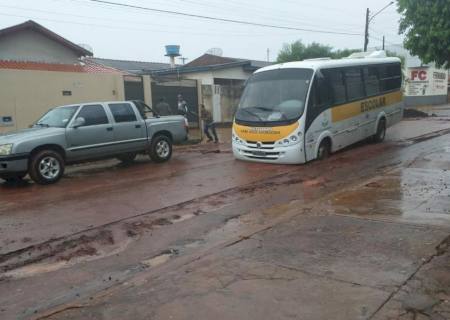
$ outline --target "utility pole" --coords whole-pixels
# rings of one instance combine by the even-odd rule
[[[186,60],[188,60],[188,58],[184,57],[180,57],[179,59],[181,60],[183,65],[184,65]]]
[[[370,12],[369,8],[367,8],[366,15],[365,33],[364,46],[364,52],[367,52],[367,49],[369,41],[369,25],[372,20],[379,14],[383,11],[390,6],[394,4],[394,1],[391,1],[391,2],[377,12],[371,16],[370,17]]]
[[[365,31],[364,46],[364,52],[367,52],[367,49],[369,41],[369,18],[370,12],[369,8],[367,8],[366,15]]]
[[[385,36],[383,36],[382,49],[384,52],[385,48]]]
[[[270,62],[270,50],[271,49],[267,48],[267,62]]]

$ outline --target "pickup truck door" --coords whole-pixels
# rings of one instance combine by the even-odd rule
[[[74,128],[70,123],[66,131],[66,136],[68,148],[67,152],[68,160],[81,160],[106,156],[110,155],[113,151],[113,127],[111,122],[107,115],[104,106],[100,104],[94,104],[92,105],[85,105],[81,107],[78,113],[74,118],[74,120],[81,117],[85,121],[84,125]]]
[[[114,129],[114,142],[117,150],[121,152],[128,152],[141,151],[145,149],[147,142],[147,136],[146,123],[139,113],[137,109],[133,104],[126,102],[110,103],[109,102],[108,107],[114,121],[113,125]]]

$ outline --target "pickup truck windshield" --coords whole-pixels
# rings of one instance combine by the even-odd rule
[[[235,117],[237,121],[263,123],[276,123],[289,122],[298,118],[303,114],[306,103],[306,98],[313,72],[313,69],[281,69],[266,71],[254,74],[249,80],[245,89]]]
[[[58,127],[65,128],[68,124],[79,107],[80,106],[66,106],[62,107],[58,107],[49,111],[40,119],[36,122],[35,126],[52,127]]]

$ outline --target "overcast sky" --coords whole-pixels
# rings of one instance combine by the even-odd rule
[[[181,45],[181,53],[190,60],[199,56],[212,47],[222,48],[224,56],[263,60],[267,58],[267,48],[270,52],[270,59],[274,60],[283,43],[290,42],[300,39],[305,43],[316,42],[330,45],[336,48],[361,48],[363,44],[363,37],[366,7],[374,13],[388,4],[390,0],[202,0],[111,0],[111,1],[167,10],[259,23],[325,31],[355,33],[359,35],[343,35],[274,29],[206,20],[118,7],[94,3],[88,0],[0,0],[0,29],[32,19],[77,44],[90,44],[96,57],[119,59],[161,62],[167,62],[163,45],[176,44]],[[370,33],[372,37],[369,46],[381,46],[380,40],[384,34],[388,44],[400,44],[403,38],[397,33],[399,16],[396,11],[396,6],[392,5],[372,20]]]

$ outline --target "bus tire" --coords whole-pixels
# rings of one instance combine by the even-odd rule
[[[331,144],[329,139],[327,138],[326,138],[322,140],[319,146],[317,154],[317,159],[319,160],[323,160],[329,157],[331,153]]]
[[[377,127],[377,131],[375,135],[374,135],[372,139],[374,143],[379,143],[383,141],[384,141],[386,134],[386,121],[383,117],[379,122]]]

